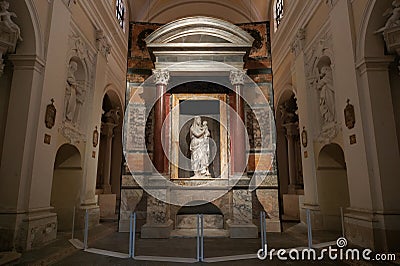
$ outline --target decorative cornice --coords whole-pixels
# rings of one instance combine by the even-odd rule
[[[246,71],[244,70],[232,70],[231,69],[229,78],[231,83],[231,84],[235,86],[236,85],[244,85],[244,78],[246,74]]]
[[[156,85],[165,85],[165,87],[168,83],[170,78],[169,71],[165,69],[155,69],[157,70],[153,70],[154,81]]]
[[[389,66],[394,60],[394,56],[384,56],[382,57],[368,57],[363,59],[356,64],[356,68],[358,71],[360,75],[361,75],[368,71],[387,71]]]

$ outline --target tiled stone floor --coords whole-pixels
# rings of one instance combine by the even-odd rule
[[[59,234],[58,239],[43,248],[24,253],[20,259],[10,265],[72,265],[76,266],[81,265],[185,265],[182,263],[144,261],[140,261],[129,259],[121,259],[100,255],[90,253],[75,249],[68,241],[70,234]],[[146,239],[140,239],[138,234],[136,241],[136,255],[196,258],[196,238]],[[205,246],[204,254],[206,258],[222,256],[248,254],[255,254],[260,247],[260,239],[205,238],[204,248]],[[129,237],[128,233],[120,233],[116,232],[116,224],[112,223],[104,223],[91,230],[89,234],[89,247],[125,253],[128,253]],[[284,226],[284,233],[268,233],[267,236],[269,248],[287,248],[305,246],[307,245],[307,231],[305,226],[301,224],[287,223]],[[389,265],[383,263],[381,264],[351,261],[332,261],[328,260],[320,261],[305,261],[301,262],[297,261],[279,261],[276,257],[271,261],[266,260],[262,261],[257,259],[232,261],[213,263],[195,263],[199,265],[309,265]],[[313,234],[313,244],[336,240],[340,233],[316,231]],[[82,231],[76,236],[82,240]]]

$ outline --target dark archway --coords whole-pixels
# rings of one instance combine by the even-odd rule
[[[122,149],[122,134],[123,108],[120,99],[115,91],[109,89],[103,97],[102,106],[103,113],[101,119],[98,165],[96,187],[96,194],[99,194],[100,216],[101,219],[117,219],[116,212],[119,209],[120,195],[122,160],[123,156]]]
[[[58,227],[58,231],[64,231],[71,230],[73,213],[74,207],[79,206],[82,181],[82,177],[81,156],[79,151],[75,146],[68,144],[64,144],[58,149],[55,160],[53,178],[51,198],[50,204],[54,207],[55,212],[57,213]]]
[[[347,175],[345,158],[342,148],[336,144],[328,144],[321,149],[318,157],[317,180],[318,196],[321,210],[323,217],[323,224],[325,229],[332,230],[341,230],[340,210],[341,206],[344,209],[350,205],[349,193]]]

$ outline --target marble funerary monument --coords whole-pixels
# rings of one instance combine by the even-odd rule
[[[274,164],[275,146],[275,133],[273,115],[270,105],[263,93],[244,71],[244,61],[253,45],[254,38],[241,28],[225,21],[206,17],[191,17],[172,22],[157,29],[144,39],[154,64],[153,75],[141,84],[130,84],[130,98],[125,112],[124,135],[124,152],[126,160],[126,174],[122,176],[119,231],[129,231],[129,212],[137,211],[141,238],[167,238],[173,236],[196,236],[196,213],[203,213],[205,217],[205,234],[211,236],[224,236],[234,238],[258,238],[258,217],[261,210],[267,211],[268,231],[281,232],[278,198],[278,182]],[[249,140],[259,138],[259,145]]]

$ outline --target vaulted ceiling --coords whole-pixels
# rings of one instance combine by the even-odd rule
[[[240,23],[257,22],[269,20],[269,10],[271,0],[128,0],[130,8],[130,21],[140,22],[165,23],[184,17],[195,16],[208,16],[222,19],[236,24]]]

